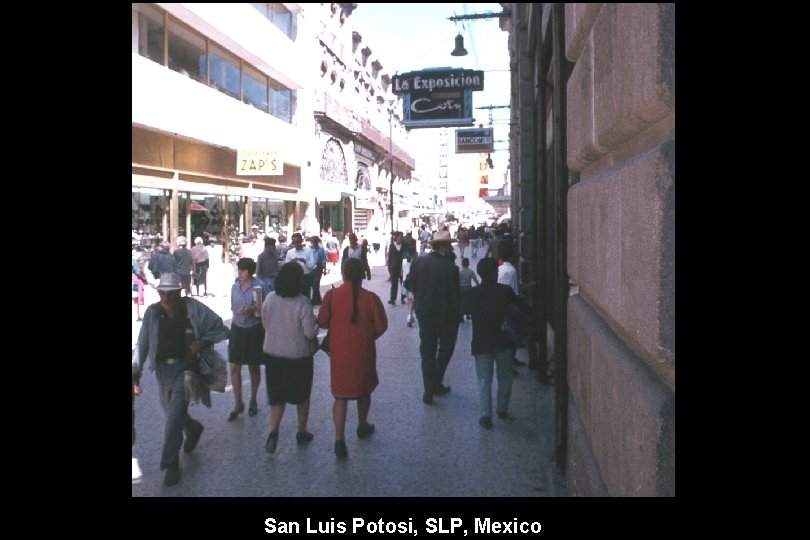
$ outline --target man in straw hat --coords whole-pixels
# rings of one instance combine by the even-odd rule
[[[199,353],[213,348],[213,344],[228,339],[229,330],[218,315],[206,305],[191,297],[181,297],[182,283],[175,272],[161,274],[157,289],[161,300],[149,306],[145,312],[132,360],[132,380],[136,395],[140,394],[140,378],[144,364],[148,359],[150,370],[155,372],[161,404],[165,412],[166,421],[160,468],[166,471],[164,482],[168,487],[180,481],[179,455],[180,447],[187,453],[191,453],[196,446],[204,429],[203,425],[188,414],[189,398],[186,394],[184,384],[185,370],[196,371]],[[187,435],[183,442],[183,432]]]
[[[455,348],[460,318],[460,289],[458,268],[450,257],[452,250],[450,232],[438,230],[430,241],[431,253],[417,257],[412,262],[406,287],[414,294],[415,313],[419,324],[420,350],[424,390],[423,399],[424,404],[433,405],[433,395],[444,395],[450,391],[450,387],[443,384],[444,375]]]

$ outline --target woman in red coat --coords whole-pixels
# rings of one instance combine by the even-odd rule
[[[343,284],[327,292],[319,311],[317,321],[320,328],[330,328],[330,357],[331,389],[334,397],[333,416],[336,431],[335,452],[337,457],[342,459],[348,456],[344,437],[348,400],[357,400],[358,420],[357,436],[362,439],[374,432],[374,425],[367,422],[371,401],[371,394],[378,384],[378,377],[376,369],[376,340],[387,330],[388,322],[382,302],[376,294],[362,288],[364,273],[362,262],[355,258],[348,258],[343,269]]]

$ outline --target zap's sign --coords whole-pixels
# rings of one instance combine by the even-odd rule
[[[280,159],[276,150],[268,149],[242,150],[237,149],[237,159],[236,174],[248,176],[253,175],[257,176],[272,175],[283,175],[283,161]]]

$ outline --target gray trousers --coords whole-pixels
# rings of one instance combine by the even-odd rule
[[[186,398],[184,388],[184,364],[180,362],[172,365],[158,364],[155,371],[159,388],[161,405],[165,412],[164,439],[160,465],[160,470],[165,470],[169,465],[179,465],[179,454],[183,441],[183,432],[187,434],[189,429],[199,423],[187,413],[189,402]]]

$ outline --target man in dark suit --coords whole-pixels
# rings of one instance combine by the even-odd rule
[[[456,344],[460,318],[460,289],[458,268],[449,257],[452,250],[450,233],[446,231],[437,231],[430,242],[432,253],[414,258],[405,287],[414,294],[415,312],[419,323],[420,349],[424,390],[423,403],[431,405],[433,401],[433,395],[444,395],[450,391],[450,386],[443,385],[443,378]]]
[[[402,277],[403,256],[406,252],[403,243],[403,237],[401,232],[395,231],[392,235],[392,240],[386,247],[385,254],[387,266],[390,278],[390,292],[389,305],[396,305],[397,294]]]

